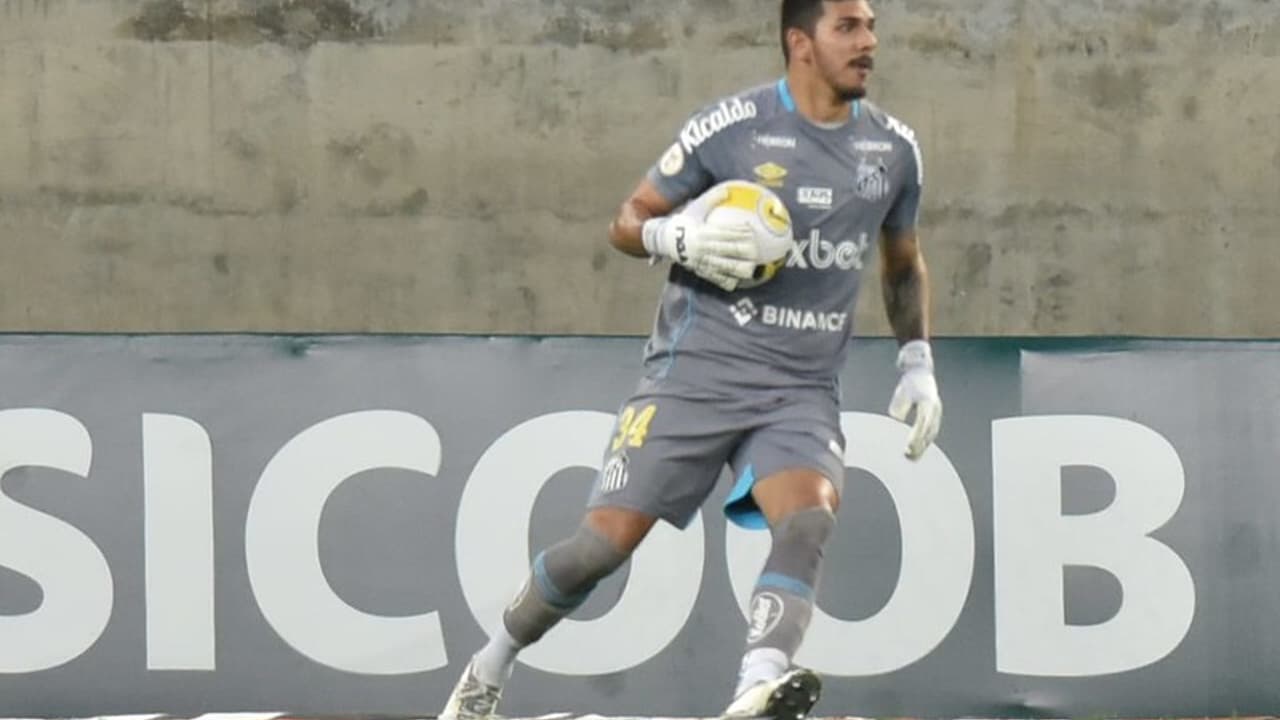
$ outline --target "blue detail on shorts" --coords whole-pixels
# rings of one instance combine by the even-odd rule
[[[784,77],[778,81],[777,88],[779,99],[785,109],[789,112],[796,112],[796,106],[788,85],[787,79]]]
[[[544,600],[554,607],[564,610],[571,610],[576,608],[585,601],[588,594],[568,595],[556,588],[547,573],[545,563],[545,551],[535,557],[533,564],[533,576]]]
[[[730,521],[742,528],[756,530],[768,529],[768,524],[766,519],[751,496],[751,491],[756,481],[754,466],[749,464],[739,476],[735,484],[724,503],[724,512]]]
[[[762,574],[757,583],[756,588],[774,588],[805,599],[811,599],[815,596],[814,588],[810,585],[799,580],[783,574],[770,572]]]
[[[679,345],[693,324],[697,313],[697,295],[691,289],[685,288],[684,292],[687,298],[685,315],[680,324],[673,333],[671,345],[668,351],[669,356],[665,367],[657,373],[657,377],[661,379],[669,375],[676,361],[676,353]]]

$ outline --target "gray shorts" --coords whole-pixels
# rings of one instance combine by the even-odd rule
[[[669,387],[645,385],[623,404],[605,450],[604,460],[588,501],[588,507],[621,507],[641,511],[684,529],[712,492],[726,463],[731,469],[736,482],[724,505],[727,518],[745,528],[768,527],[750,494],[754,483],[784,469],[805,468],[820,471],[840,493],[844,478],[844,438],[840,429],[838,400],[833,389],[807,388],[765,391],[729,398],[695,398]]]

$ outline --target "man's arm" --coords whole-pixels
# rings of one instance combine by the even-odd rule
[[[889,413],[895,418],[906,423],[913,410],[915,415],[907,443],[906,456],[913,461],[919,459],[938,434],[942,415],[942,406],[933,372],[932,352],[928,339],[928,311],[929,299],[927,270],[914,225],[902,230],[883,229],[881,243],[881,279],[886,312],[900,347],[896,364],[902,374],[890,402]]]
[[[632,193],[622,204],[615,218],[610,224],[608,233],[610,242],[619,251],[635,257],[648,257],[649,253],[645,249],[642,238],[643,223],[651,218],[665,216],[674,209],[672,205],[657,189],[651,180],[644,178]]]
[[[688,204],[680,213],[672,215],[673,203],[664,197],[650,179],[645,178],[622,205],[609,229],[610,243],[619,250],[634,257],[666,258],[683,266],[696,275],[728,292],[734,291],[741,281],[752,276],[757,250],[752,236],[747,228],[712,227],[703,223],[708,211],[728,197],[728,191],[723,185],[713,188]]]
[[[888,319],[899,344],[904,345],[913,340],[927,340],[929,329],[929,293],[927,269],[915,227],[899,231],[884,228],[881,239],[880,267],[883,298]]]

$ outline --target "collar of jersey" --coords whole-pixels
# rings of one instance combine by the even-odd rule
[[[786,77],[782,77],[777,84],[777,90],[780,102],[787,111],[792,113],[796,112],[796,105],[793,97]],[[860,114],[860,102],[856,100],[851,103],[851,120],[857,120]]]

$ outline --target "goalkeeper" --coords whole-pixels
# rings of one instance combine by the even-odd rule
[[[912,423],[903,452],[918,459],[938,434],[942,413],[928,337],[927,274],[915,227],[924,174],[920,150],[911,129],[865,99],[877,47],[874,12],[868,0],[781,0],[781,33],[786,72],[782,79],[721,99],[694,114],[625,202],[609,229],[611,243],[626,254],[671,262],[637,389],[622,406],[583,520],[572,535],[536,556],[523,589],[507,609],[495,637],[472,658],[441,715],[450,720],[478,720],[492,716],[518,653],[580,605],[599,581],[622,565],[659,519],[683,529],[707,498],[726,464],[736,479],[724,509],[731,522],[771,532],[772,548],[753,593],[744,653],[726,716],[800,719],[819,698],[820,682],[815,672],[791,665],[811,617],[826,542],[834,528],[844,474],[844,438],[840,430],[837,376],[846,358],[862,269],[877,249],[886,312],[901,347],[896,361],[902,376],[890,399],[890,415]],[[721,198],[707,189],[734,178],[770,186],[786,202],[798,241],[785,266],[769,282],[748,288],[738,287],[754,271],[754,240],[745,230],[708,225],[702,220]]]

